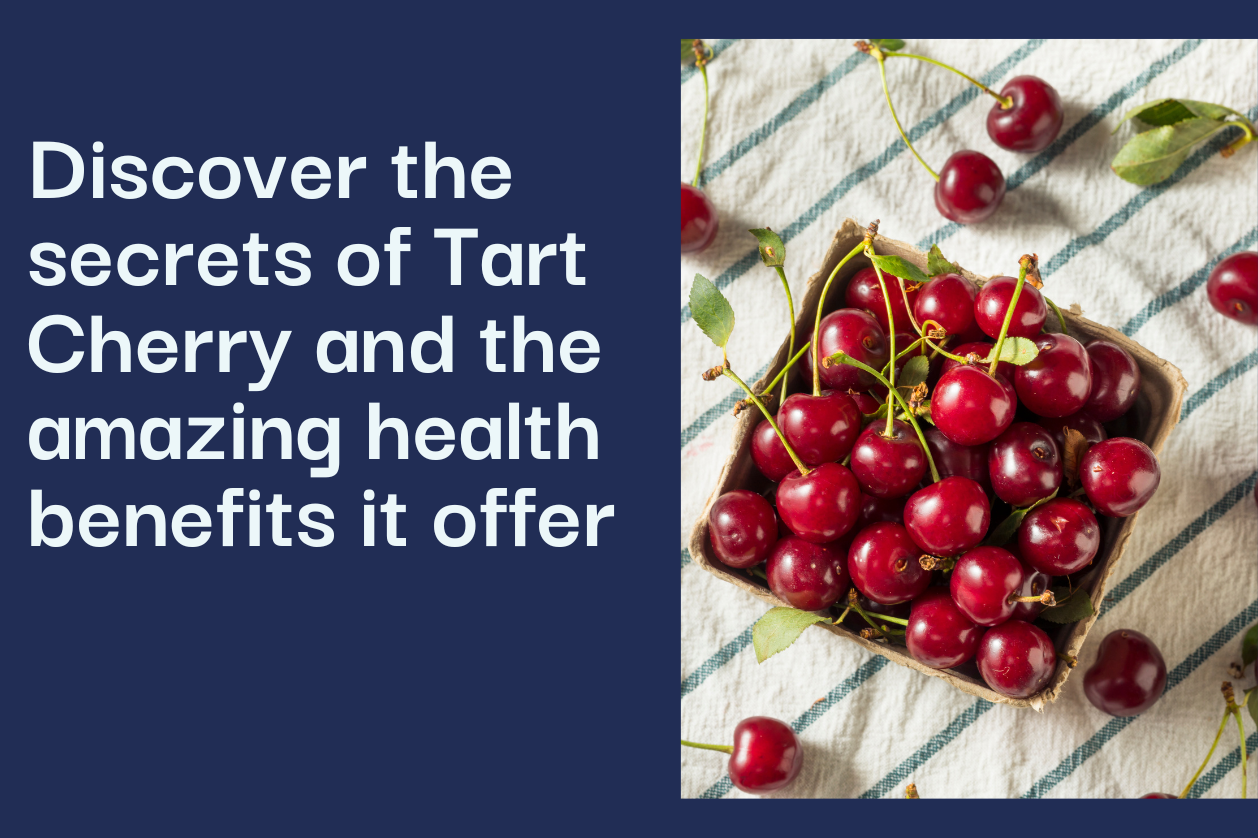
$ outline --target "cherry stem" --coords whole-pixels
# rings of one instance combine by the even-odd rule
[[[1013,106],[1012,97],[1004,97],[972,77],[951,66],[937,60],[923,56],[898,52],[886,52],[886,57],[905,57],[917,59],[951,71],[967,80],[994,98],[1000,103],[1002,110],[1007,110]]]
[[[1065,319],[1061,311],[1055,303],[1046,296],[1042,295],[1044,300],[1053,311],[1058,319],[1061,330],[1063,334],[1068,336],[1068,331]]]
[[[907,296],[907,291],[902,277],[896,277],[904,304],[911,324],[916,332],[920,335],[923,331],[915,319],[913,308],[909,303]]]
[[[898,131],[910,151],[937,183],[940,179],[938,174],[930,168],[917,152],[908,138],[897,116],[890,96],[886,77],[884,53],[876,47],[871,46],[870,52],[877,60],[885,96],[890,111]]]
[[[697,62],[702,75],[704,90],[704,104],[701,127],[701,131],[698,160],[694,177],[691,185],[698,188],[701,173],[709,105],[709,84],[706,72],[706,62],[713,56],[709,55],[708,59]]]
[[[718,751],[732,755],[733,751],[733,746],[729,745],[716,745],[712,744],[696,743],[685,740],[680,740],[682,745],[694,748],[701,749]]]
[[[1203,762],[1188,784],[1180,794],[1178,799],[1186,799],[1193,786],[1210,760],[1216,748],[1229,717],[1232,713],[1230,706],[1225,711],[1215,738]]]
[[[1247,794],[1247,759],[1245,734],[1242,716],[1241,707],[1237,706],[1233,712],[1238,730],[1240,742],[1241,775],[1242,781],[1242,793],[1241,798],[1246,800]]]
[[[923,344],[923,339],[919,337],[919,338],[911,343],[908,347],[897,354],[894,360],[896,362],[909,355],[917,348]],[[885,376],[892,362],[890,362],[881,370]]]
[[[863,250],[871,237],[867,234],[864,240],[840,260],[826,281],[817,304],[813,337],[813,396],[820,396],[820,365],[819,360],[820,328],[826,296],[831,284],[844,264]]]
[[[890,355],[892,359],[896,359],[895,338],[895,327],[893,311],[883,274],[877,263],[873,262],[874,250],[871,241],[867,248],[867,254],[871,259],[879,282],[887,313],[890,339]],[[884,437],[891,438],[893,433],[894,412],[889,393],[887,422]],[[889,376],[890,386],[894,391],[895,381],[896,365],[894,360],[890,363]]]
[[[928,346],[930,346],[935,354],[941,354],[950,359],[963,364],[968,363],[965,357],[954,354],[943,349],[942,346],[934,343],[926,336],[929,330],[925,329],[927,324],[934,323],[938,326],[939,324],[933,320],[928,320],[923,322],[923,327],[922,338]],[[945,334],[944,341],[949,337]]]
[[[761,411],[781,441],[785,449],[800,472],[801,476],[810,472],[787,441],[776,422],[761,400],[748,385],[727,366],[722,369],[722,374],[736,382],[748,395],[751,400]]]
[[[789,371],[794,364],[809,350],[812,342],[806,342],[787,362],[783,368],[765,388],[761,395],[762,398],[767,395],[771,395],[771,392]],[[783,402],[785,399],[785,384],[783,390]]]
[[[790,333],[788,355],[793,355],[796,336],[796,329],[792,294],[782,266],[774,266],[781,280],[787,298],[790,327]],[[783,376],[781,393],[779,405],[785,402],[787,395],[787,380]],[[766,392],[772,388],[766,388]]]
[[[1000,333],[992,352],[992,359],[988,371],[989,376],[995,376],[1000,357],[1001,350],[1007,334],[1026,276],[1031,257],[1025,254],[1020,260],[1019,274],[1015,286],[1001,329]]]
[[[1226,158],[1232,156],[1239,148],[1256,139],[1254,125],[1241,114],[1235,111],[1231,112],[1242,118],[1238,121],[1234,121],[1227,123],[1241,128],[1244,133],[1242,137],[1225,147],[1221,152],[1221,156]]]

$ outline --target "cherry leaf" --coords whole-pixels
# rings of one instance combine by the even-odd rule
[[[1244,636],[1242,643],[1242,666],[1248,666],[1258,658],[1258,624],[1248,630]]]
[[[926,381],[929,374],[929,360],[926,356],[918,354],[911,357],[897,375],[896,383],[897,387],[905,387],[911,390],[918,385]]]
[[[1227,127],[1229,123],[1216,119],[1196,117],[1149,130],[1136,135],[1121,149],[1110,165],[1112,170],[1121,178],[1137,185],[1146,186],[1161,182],[1171,175],[1181,164],[1195,146]]]
[[[807,627],[819,622],[827,622],[828,618],[809,612],[787,607],[774,607],[758,620],[753,627],[753,646],[759,663],[791,646]]]
[[[1056,606],[1044,609],[1040,614],[1040,618],[1053,623],[1063,624],[1076,622],[1091,616],[1096,612],[1088,593],[1081,588],[1075,589],[1073,593],[1065,585],[1051,588],[1055,598],[1060,604]]]
[[[1065,479],[1071,487],[1077,486],[1079,482],[1078,473],[1079,466],[1090,445],[1088,441],[1081,432],[1066,426],[1063,430],[1064,436],[1063,466]]]
[[[1001,346],[1000,361],[1012,363],[1017,366],[1027,365],[1038,356],[1038,350],[1034,342],[1026,338],[1013,336],[1007,336]],[[995,347],[994,346],[983,363],[990,364]]]
[[[784,265],[786,252],[784,244],[779,236],[769,228],[749,230],[758,239],[758,252],[763,263],[769,267],[776,267]]]
[[[992,530],[983,542],[983,546],[1002,546],[1010,541],[1016,533],[1023,520],[1029,512],[1057,496],[1058,490],[1054,490],[1053,493],[1025,508],[1014,508],[1010,515]]]
[[[931,278],[942,274],[959,273],[959,267],[955,264],[948,261],[941,252],[937,244],[932,244],[927,259],[927,272]]]
[[[690,292],[689,304],[695,322],[703,332],[720,348],[725,348],[735,324],[734,313],[726,298],[714,284],[700,274],[696,274]]]
[[[1202,117],[1221,120],[1235,112],[1223,106],[1193,100],[1165,98],[1138,106],[1127,112],[1115,127],[1115,131],[1124,123],[1133,118],[1152,126],[1163,126],[1172,125],[1196,117]]]
[[[862,414],[863,420],[862,419],[863,425],[879,419],[885,419],[888,410],[888,406],[886,402],[882,402],[879,407],[874,413],[868,414]]]
[[[883,51],[897,51],[903,49],[905,45],[905,41],[898,39],[869,39],[869,42],[876,46]]]
[[[1258,723],[1258,688],[1250,690],[1247,704],[1251,717],[1257,725]]]
[[[918,283],[924,283],[930,279],[921,269],[898,256],[890,255],[875,255],[870,258],[876,266],[886,274],[901,278],[907,281]]]

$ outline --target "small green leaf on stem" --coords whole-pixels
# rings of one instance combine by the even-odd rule
[[[1001,347],[1000,361],[1012,363],[1017,366],[1026,365],[1036,358],[1039,353],[1035,343],[1027,338],[1012,336],[1007,336]],[[990,350],[988,356],[984,359],[983,364],[990,364],[992,359]]]
[[[1065,586],[1058,586],[1051,589],[1059,604],[1053,607],[1047,608],[1040,614],[1040,618],[1055,623],[1062,624],[1076,622],[1091,616],[1095,613],[1095,609],[1088,593],[1080,588],[1072,592]]]
[[[714,284],[700,274],[696,274],[690,292],[689,304],[695,322],[703,332],[720,348],[724,350],[735,325],[734,313],[726,298]]]
[[[759,663],[791,646],[807,627],[819,622],[827,622],[826,618],[813,613],[787,607],[774,607],[758,620],[753,627],[753,646]]]
[[[898,39],[869,39],[869,42],[875,45],[882,51],[897,51],[903,49],[905,45],[905,41]]]
[[[1235,111],[1215,104],[1183,99],[1165,98],[1138,106],[1128,111],[1115,127],[1114,132],[1127,121],[1134,118],[1148,125],[1159,127],[1171,125],[1196,117],[1201,117],[1222,120]]]
[[[983,542],[983,546],[1003,546],[1013,537],[1026,515],[1034,509],[1056,497],[1058,490],[1054,490],[1053,493],[1025,508],[1014,508],[1010,515],[992,530]]]
[[[959,273],[959,267],[955,264],[948,261],[942,254],[937,244],[933,244],[928,254],[927,261],[927,272],[931,278],[942,274]]]
[[[1249,629],[1243,637],[1242,646],[1242,666],[1248,666],[1258,658],[1258,624]]]
[[[1215,119],[1197,117],[1158,127],[1138,134],[1124,145],[1112,162],[1111,167],[1118,176],[1136,185],[1145,186],[1163,181],[1177,169],[1195,146],[1231,124]]]
[[[868,414],[862,414],[863,418],[863,424],[867,424],[870,422],[885,418],[888,410],[888,404],[884,401],[874,413]]]
[[[780,237],[768,227],[761,229],[753,229],[749,231],[758,239],[758,249],[762,262],[769,267],[783,266],[785,261],[785,246]]]
[[[872,262],[885,273],[916,283],[924,283],[930,278],[916,266],[898,256],[890,255],[874,255],[870,257]]]
[[[918,385],[925,382],[929,374],[929,359],[923,355],[914,355],[905,364],[897,376],[896,382],[897,386],[906,388],[910,391]]]

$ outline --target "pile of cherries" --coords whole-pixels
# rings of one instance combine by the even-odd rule
[[[873,625],[872,635],[905,644],[912,657],[932,668],[951,669],[973,662],[991,689],[1012,697],[1029,697],[1048,686],[1058,661],[1053,641],[1034,621],[1053,600],[1045,594],[1057,581],[1077,589],[1101,547],[1101,519],[1132,516],[1158,488],[1160,471],[1152,450],[1136,438],[1109,434],[1130,427],[1141,380],[1139,365],[1122,346],[1100,339],[1082,343],[1067,334],[1043,332],[1049,309],[1038,289],[1020,277],[997,276],[979,288],[959,273],[941,273],[918,287],[866,267],[850,278],[843,307],[825,316],[801,363],[815,391],[791,393],[776,411],[778,430],[765,418],[754,430],[750,454],[770,485],[762,492],[735,490],[721,495],[710,508],[709,533],[713,554],[727,566],[755,570],[779,598],[799,610],[817,611],[846,606],[848,625]],[[930,373],[914,398],[929,394],[929,411],[902,412],[879,379],[846,358],[887,374],[893,333],[898,353],[916,344],[929,357]],[[1032,340],[1039,354],[1020,367],[1003,361],[990,371],[989,352],[1007,336]],[[1002,544],[985,543],[994,523],[1029,508],[1012,538]],[[919,326],[944,345],[931,354]],[[897,368],[920,350],[897,358]]]

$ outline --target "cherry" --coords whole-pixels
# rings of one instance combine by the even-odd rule
[[[786,724],[773,718],[758,716],[742,720],[735,728],[733,749],[728,766],[729,776],[736,787],[747,793],[761,793],[780,789],[788,785],[798,776],[803,764],[803,749],[793,730]]]
[[[1122,717],[1136,715],[1147,710],[1160,698],[1166,686],[1167,668],[1160,651],[1148,637],[1139,632],[1129,629],[1113,631],[1106,636],[1099,647],[1096,661],[1084,676],[1084,691],[1090,702],[1099,709],[1113,716]]]
[[[858,531],[874,523],[886,522],[903,523],[904,518],[905,498],[879,498],[872,495],[862,494],[860,512],[853,530]]]
[[[774,509],[761,495],[748,490],[734,490],[721,495],[713,504],[709,513],[709,536],[714,553],[721,562],[735,568],[747,568],[758,564],[768,556],[777,538],[777,524]]]
[[[990,489],[990,480],[988,468],[988,444],[973,446],[960,445],[951,441],[935,427],[927,425],[923,430],[927,445],[937,469],[942,478],[956,476],[968,478],[980,484],[986,491]]]
[[[845,293],[846,305],[850,308],[864,310],[872,314],[884,331],[889,331],[886,306],[876,271],[870,266],[859,271],[849,280]],[[904,296],[908,297],[909,305],[913,305],[918,294],[917,290],[909,290],[909,286],[906,282],[906,295],[900,294],[898,279],[884,270],[883,275],[891,301],[891,306],[895,323],[903,327],[909,323],[908,311],[904,302]],[[897,345],[901,350],[909,344],[900,344],[897,338]]]
[[[1099,422],[1111,421],[1125,414],[1135,403],[1141,380],[1140,368],[1134,358],[1124,349],[1112,342],[1101,339],[1094,339],[1083,345],[1089,360],[1092,382],[1091,393],[1083,409],[1089,415]]]
[[[1250,251],[1233,254],[1220,262],[1211,273],[1207,281],[1207,297],[1215,310],[1228,317],[1249,325],[1258,324],[1258,253]]]
[[[986,369],[986,365],[981,363],[983,359],[989,357],[991,351],[994,347],[994,343],[987,341],[971,341],[957,346],[953,349],[948,349],[951,353],[965,358],[970,354],[976,355],[979,361],[979,365]],[[999,362],[997,366],[997,373],[1004,376],[1006,380],[1012,383],[1016,366],[1009,362]],[[944,357],[942,363],[940,372],[945,373],[955,367],[963,365],[951,358]]]
[[[1023,584],[1017,593],[1018,597],[1040,596],[1053,586],[1054,578],[1033,568],[1023,560]],[[1047,606],[1043,603],[1037,602],[1016,602],[1010,618],[1029,622],[1037,618]],[[1005,547],[1016,556],[1017,552],[1016,542]]]
[[[1143,442],[1129,437],[1114,437],[1093,445],[1083,457],[1079,470],[1079,477],[1088,498],[1100,513],[1113,517],[1128,517],[1145,505],[1155,492],[1160,482],[1160,470],[1155,455]]]
[[[966,224],[981,222],[993,214],[1003,198],[1006,190],[1005,180],[1000,170],[991,159],[979,152],[971,150],[962,150],[951,155],[940,170],[934,194],[937,209],[945,217],[957,223]]]
[[[977,294],[974,284],[959,274],[951,273],[936,276],[919,289],[914,306],[914,314],[919,325],[934,319],[950,336],[959,335],[970,329],[974,321],[974,306]]]
[[[1052,494],[1060,486],[1063,476],[1060,452],[1049,431],[1032,422],[1015,422],[990,444],[988,466],[992,488],[997,497],[1015,507],[1025,507]]]
[[[861,429],[861,412],[851,397],[844,393],[824,390],[819,396],[803,393],[790,394],[781,406],[778,416],[779,425],[787,441],[805,463],[810,466],[843,459],[850,451]]]
[[[926,590],[914,599],[906,630],[905,641],[910,654],[921,663],[936,669],[944,669],[957,666],[973,658],[978,648],[983,631],[959,609],[946,588],[934,587]]]
[[[1017,282],[1016,278],[1007,276],[997,276],[986,282],[978,292],[975,307],[975,320],[984,333],[994,340],[998,338]],[[1007,332],[1009,336],[1032,338],[1040,332],[1047,317],[1048,311],[1043,297],[1037,289],[1028,284],[1024,283]]]
[[[975,547],[984,537],[990,523],[990,506],[985,491],[979,483],[966,477],[951,476],[922,488],[910,497],[904,507],[904,525],[915,544],[927,553],[944,556],[955,555]]]
[[[1151,793],[1143,796],[1139,799],[1178,799],[1178,795],[1167,793]]]
[[[885,424],[881,421],[872,422],[861,432],[852,451],[851,468],[864,493],[882,498],[891,498],[905,495],[919,483],[928,468],[925,452],[912,427],[906,423],[894,419],[891,437],[884,436]]]
[[[871,525],[858,533],[849,548],[847,569],[856,588],[871,600],[886,604],[900,603],[912,599],[928,587],[932,573],[922,568],[918,560],[920,552],[903,525],[885,522]]]
[[[1066,335],[1053,333],[1045,333],[1034,339],[1039,355],[1027,364],[1019,367],[1015,373],[1014,384],[1020,402],[1037,415],[1051,417],[1065,416],[1078,412],[1088,402],[1092,387],[1091,363],[1087,352],[1077,340]]]
[[[760,472],[769,480],[775,483],[796,469],[795,465],[777,433],[767,419],[762,419],[753,432],[751,447],[752,458]]]
[[[1023,565],[1013,554],[999,547],[985,546],[968,551],[958,559],[950,578],[950,592],[959,609],[978,625],[995,626],[1011,618],[1024,580]]]
[[[932,393],[931,404],[932,417],[936,426],[948,439],[957,444],[971,446],[983,444],[996,438],[1012,423],[1017,405],[1017,400],[1013,386],[1001,375],[989,376],[985,367],[960,365],[943,374]]]
[[[1065,448],[1065,428],[1070,428],[1082,434],[1089,444],[1095,444],[1107,438],[1106,431],[1100,422],[1085,412],[1080,412],[1064,417],[1042,417],[1037,419],[1037,423],[1051,433],[1060,453],[1064,456]]]
[[[682,181],[681,186],[681,253],[704,251],[714,241],[719,227],[719,219],[715,207],[703,191]]]
[[[818,349],[822,358],[841,351],[877,370],[882,370],[889,358],[889,347],[885,332],[874,318],[866,312],[848,308],[832,312],[821,321],[821,337]],[[868,390],[876,380],[867,373],[845,363],[820,369],[820,378],[824,387],[840,391],[852,389]],[[812,378],[812,347],[802,358],[808,380]]]
[[[848,469],[836,463],[823,463],[810,470],[805,476],[794,470],[777,485],[776,506],[784,522],[795,535],[814,543],[822,543],[836,540],[851,530],[859,511],[860,489],[856,479]]]
[[[826,609],[839,600],[848,589],[849,579],[844,566],[844,552],[839,543],[816,544],[795,536],[787,536],[776,543],[766,565],[766,574],[769,587],[777,596],[799,610],[814,611]]]
[[[977,657],[979,671],[987,685],[997,692],[1010,697],[1025,698],[1038,692],[1046,686],[1052,677],[1056,664],[1056,653],[1051,641],[1045,632],[1030,623],[1011,619],[987,631],[980,642]]]
[[[861,413],[867,415],[875,413],[880,407],[881,402],[870,395],[866,392],[860,392],[853,390],[849,390],[848,395],[852,397]]]
[[[1013,78],[1001,89],[999,96],[1012,98],[1013,105],[1006,109],[999,103],[995,104],[987,115],[987,131],[991,139],[1000,147],[1011,151],[1036,152],[1043,150],[1058,136],[1064,120],[1064,109],[1058,92],[1045,81],[1035,76],[1026,75]]]
[[[1033,568],[1043,573],[1054,575],[1066,575],[1078,572],[1089,564],[1098,552],[1100,544],[1100,527],[1095,517],[1085,504],[1072,498],[1055,498],[1028,513],[1019,529],[1018,544],[1022,559]]]

